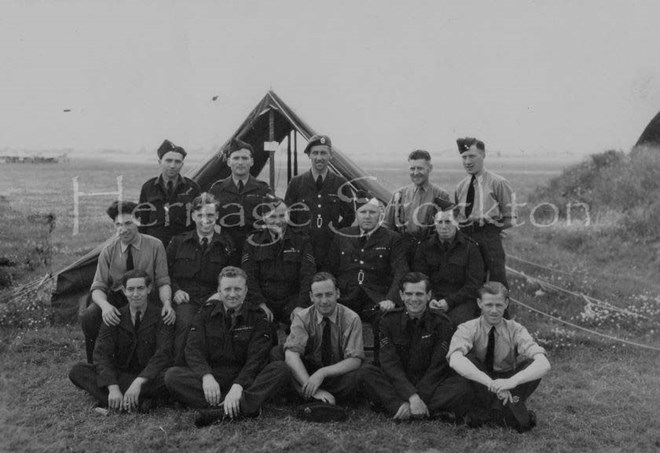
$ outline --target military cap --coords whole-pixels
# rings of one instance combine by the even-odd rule
[[[157,150],[157,155],[160,160],[166,153],[171,152],[176,152],[181,154],[184,159],[187,154],[185,150],[181,147],[174,144],[166,138]]]
[[[380,201],[371,194],[370,192],[362,190],[358,190],[354,195],[353,200],[354,208],[356,211],[367,204],[371,204],[377,207],[381,206],[380,205]]]
[[[484,142],[475,138],[471,137],[466,137],[464,138],[460,138],[456,140],[458,146],[458,150],[460,154],[467,151],[470,147],[474,145],[480,150],[485,151],[485,146]]]
[[[243,149],[247,149],[250,153],[253,158],[254,156],[254,149],[250,144],[243,141],[237,138],[232,138],[226,150],[227,157],[230,157],[233,152],[239,151]]]
[[[328,146],[331,150],[332,146],[331,139],[326,135],[317,134],[311,137],[307,145],[304,150],[304,154],[309,154],[313,146],[322,145]]]

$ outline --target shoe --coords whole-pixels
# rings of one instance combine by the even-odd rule
[[[466,425],[471,428],[478,428],[492,421],[492,419],[489,413],[484,410],[475,409],[471,410],[465,415],[463,420]]]
[[[510,403],[505,406],[507,408],[505,418],[508,424],[520,433],[528,431],[532,428],[530,418],[530,413],[523,402],[516,403]],[[512,420],[510,415],[514,416]]]
[[[197,428],[200,428],[208,426],[218,421],[223,421],[225,418],[224,409],[220,408],[221,409],[202,409],[195,412],[194,419],[194,423]]]
[[[536,414],[533,410],[529,410],[530,428],[530,429],[537,426],[537,418]]]
[[[431,417],[433,419],[439,420],[439,421],[452,424],[455,424],[457,419],[456,415],[454,412],[444,411],[439,411],[432,414]]]
[[[313,402],[298,407],[296,414],[297,418],[305,421],[322,423],[325,422],[339,422],[348,420],[348,414],[345,408],[321,402]]]

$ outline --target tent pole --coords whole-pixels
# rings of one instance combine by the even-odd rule
[[[275,190],[275,152],[270,150],[269,163],[269,167],[270,185],[273,190]],[[269,115],[269,141],[271,142],[275,141],[275,135],[274,124],[275,120],[274,115],[274,110],[270,108]]]
[[[291,131],[288,135],[287,140],[287,183],[291,180],[292,176],[292,160],[291,162],[292,156],[292,149],[291,145],[292,135]]]
[[[293,170],[294,176],[298,176],[298,169],[297,154],[298,156],[297,138],[298,134],[296,130],[294,130],[294,146],[293,155],[294,161],[293,166],[294,166]]]

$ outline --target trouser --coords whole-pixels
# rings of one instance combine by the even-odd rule
[[[102,310],[97,304],[93,302],[90,293],[86,298],[82,298],[79,308],[79,318],[85,339],[86,357],[89,364],[93,364],[93,352],[102,321]],[[119,291],[107,293],[107,299],[110,304],[117,308],[121,308],[128,303],[123,293]]]
[[[98,387],[98,374],[94,365],[82,362],[79,362],[70,369],[69,377],[73,384],[86,391],[91,395],[103,406],[108,406],[108,387]],[[167,397],[167,391],[164,380],[164,372],[162,372],[154,379],[148,381],[142,386],[139,399],[140,402],[147,398],[158,399],[163,399]],[[127,390],[138,375],[137,373],[117,372],[117,383],[122,393]]]
[[[502,283],[505,287],[509,287],[506,275],[505,258],[505,254],[502,243],[501,233],[501,229],[494,225],[490,224],[482,226],[474,225],[463,227],[460,230],[478,243],[484,261],[485,269],[489,274],[488,280]]]
[[[472,319],[479,317],[480,313],[476,300],[471,301],[462,303],[454,307],[454,308],[447,312],[447,315],[453,323],[456,326]]]
[[[457,375],[452,375],[439,382],[435,388],[427,394],[422,392],[418,393],[426,405],[432,417],[439,412],[452,412],[461,417],[466,413],[472,403],[472,389],[469,381]],[[373,365],[365,365],[360,370],[358,382],[360,390],[376,408],[385,412],[388,416],[393,417],[403,403],[408,402],[407,397],[398,393],[390,380],[385,374],[382,369]]]
[[[240,407],[242,415],[250,415],[258,413],[263,403],[277,394],[291,382],[291,372],[284,362],[274,362],[268,364],[257,376],[251,385],[243,389],[240,401]],[[205,398],[200,375],[186,367],[172,367],[165,373],[165,384],[174,398],[190,407],[197,408],[208,408],[209,404]],[[223,395],[229,391],[241,369],[216,369],[211,373],[218,382]]]
[[[332,394],[338,401],[353,402],[357,394],[359,373],[360,368],[340,376],[328,377],[324,379],[320,388]],[[284,363],[285,357],[285,353],[282,345],[277,345],[272,348],[270,354],[271,363]],[[306,370],[310,376],[320,368],[310,361],[301,357]]]

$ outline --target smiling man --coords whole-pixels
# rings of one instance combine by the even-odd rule
[[[375,407],[396,420],[402,420],[432,417],[439,417],[449,421],[460,420],[466,413],[469,401],[470,386],[468,382],[454,373],[447,363],[446,356],[453,331],[451,322],[444,314],[434,313],[426,308],[431,296],[431,285],[425,274],[411,271],[400,280],[400,292],[405,308],[387,313],[380,324],[380,368],[373,365],[365,365],[360,372],[360,387]]]
[[[189,215],[191,201],[200,194],[200,187],[196,182],[180,175],[187,153],[183,148],[174,144],[168,140],[164,140],[157,151],[159,165],[161,174],[145,182],[141,189],[139,201],[138,215],[141,223],[139,232],[159,238],[166,247],[171,238],[176,235],[189,230],[193,227]]]
[[[475,427],[487,422],[491,422],[515,428],[520,432],[529,430],[536,425],[536,417],[533,411],[528,411],[525,402],[538,386],[541,378],[551,369],[545,350],[536,343],[525,328],[517,322],[502,318],[509,302],[507,289],[500,282],[488,282],[480,289],[478,303],[481,313],[479,318],[461,324],[453,335],[447,356],[451,367],[458,373],[471,381],[478,400],[478,411],[468,414],[468,424]]]
[[[181,402],[198,410],[195,416],[196,427],[204,427],[217,421],[258,416],[262,404],[289,383],[291,375],[286,365],[280,361],[266,365],[271,345],[270,328],[260,311],[252,310],[244,303],[247,292],[247,275],[239,268],[227,266],[218,274],[218,290],[201,309],[194,319],[188,337],[185,349],[186,367],[173,367],[168,370],[165,377],[166,384],[173,396]]]
[[[87,360],[91,364],[96,339],[102,322],[110,326],[119,325],[121,318],[120,308],[128,303],[121,289],[122,276],[129,270],[138,269],[145,271],[157,288],[158,296],[152,298],[153,303],[162,305],[161,313],[166,324],[173,324],[176,316],[171,303],[171,290],[165,249],[161,241],[151,236],[142,234],[138,232],[139,221],[135,215],[137,205],[132,202],[122,202],[116,201],[105,211],[115,224],[116,236],[101,251],[98,259],[96,272],[90,289],[91,295],[80,308],[79,316],[86,343]]]

